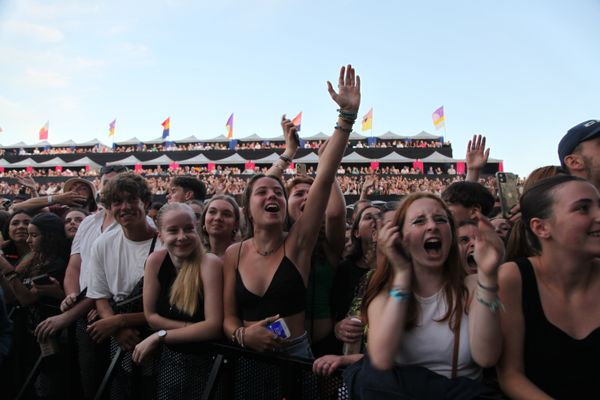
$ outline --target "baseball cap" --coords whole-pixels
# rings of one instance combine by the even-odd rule
[[[564,161],[565,157],[571,154],[580,143],[594,138],[600,135],[600,120],[588,120],[575,126],[569,130],[559,143],[558,148],[558,155],[562,167],[566,168]]]

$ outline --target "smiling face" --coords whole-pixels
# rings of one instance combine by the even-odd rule
[[[191,196],[189,195],[190,191],[186,191],[183,187],[179,186],[171,185],[168,192],[167,197],[167,202],[172,203],[177,202],[182,203],[186,201],[191,199]]]
[[[67,213],[64,219],[65,232],[66,238],[70,239],[74,238],[78,228],[83,220],[87,216],[80,211],[75,210]]]
[[[33,225],[34,224],[29,224],[28,227],[28,234],[27,243],[30,247],[32,251],[37,252],[39,252],[41,248],[42,238],[42,237],[41,233],[37,226]]]
[[[19,213],[14,216],[10,221],[9,228],[9,238],[16,243],[26,243],[28,236],[28,227],[31,220],[30,216],[24,213]]]
[[[111,203],[110,209],[117,223],[119,223],[124,229],[145,223],[146,214],[145,211],[145,205],[139,197],[127,192],[120,192]]]
[[[209,236],[217,237],[232,238],[239,227],[239,221],[237,221],[235,212],[232,204],[225,200],[218,199],[209,203],[206,213],[204,228]]]
[[[182,209],[175,209],[164,212],[160,217],[160,224],[159,235],[161,240],[171,255],[180,259],[188,258],[200,245],[200,239],[196,229],[194,214],[191,209],[180,208]]]
[[[551,238],[552,241],[563,248],[595,257],[600,257],[600,196],[597,189],[588,182],[574,181],[563,184],[554,191],[554,200],[550,217],[544,221],[546,232],[541,234]]]
[[[447,260],[452,244],[452,230],[449,219],[450,218],[446,211],[440,202],[431,198],[421,198],[416,200],[408,207],[402,227],[403,242],[411,256],[414,267],[435,268],[440,268]]]
[[[275,179],[267,177],[261,177],[255,181],[251,189],[250,199],[249,216],[254,227],[258,224],[270,225],[275,224],[283,225],[285,220],[286,204],[285,192],[281,184]]]

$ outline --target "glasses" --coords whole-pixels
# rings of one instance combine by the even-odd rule
[[[113,172],[118,173],[127,172],[128,168],[124,166],[120,165],[109,165],[111,166],[106,166],[102,167],[100,171],[100,175],[103,175],[108,174]]]

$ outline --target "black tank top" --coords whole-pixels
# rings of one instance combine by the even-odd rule
[[[527,258],[521,258],[516,261],[520,271],[522,280],[522,305],[525,328],[524,353],[524,362],[525,374],[533,383],[550,396],[557,399],[577,399],[598,398],[600,394],[600,369],[598,365],[600,358],[600,326],[591,332],[586,338],[579,340],[573,338],[547,320],[542,307],[533,266]]]
[[[284,256],[279,265],[271,281],[267,290],[262,297],[250,292],[246,287],[239,272],[239,262],[242,244],[240,246],[236,268],[236,283],[235,290],[238,313],[240,319],[248,321],[258,321],[278,314],[282,317],[293,315],[305,310],[306,300],[306,289],[302,277],[297,268],[285,254],[285,242],[284,245]]]
[[[189,322],[197,322],[205,320],[203,298],[199,293],[198,300],[198,305],[196,311],[192,317],[190,315],[181,311],[175,306],[170,304],[169,300],[171,287],[177,275],[177,273],[169,253],[167,252],[158,272],[158,280],[160,284],[160,290],[157,302],[156,309],[158,314],[163,317],[175,320]]]

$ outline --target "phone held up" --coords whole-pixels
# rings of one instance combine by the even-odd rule
[[[275,321],[267,326],[266,328],[271,331],[275,333],[278,337],[285,339],[289,338],[291,336],[290,331],[284,319],[280,318]]]
[[[503,217],[508,219],[513,215],[511,211],[519,202],[519,194],[517,186],[517,177],[514,173],[496,172],[496,178],[498,190],[498,194],[501,206]]]

